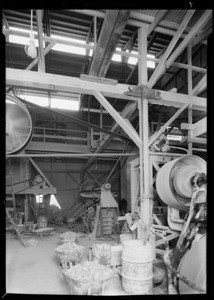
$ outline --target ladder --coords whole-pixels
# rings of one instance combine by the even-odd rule
[[[6,200],[6,207],[8,212],[13,212],[13,216],[16,221],[17,216],[16,207],[15,196],[13,184],[13,179],[11,165],[11,161],[9,158],[8,165],[6,165],[6,185],[7,189]],[[12,202],[12,207],[8,207],[7,204],[9,204],[9,202]]]
[[[27,246],[25,242],[22,238],[21,235],[18,230],[17,226],[9,212],[7,206],[6,208],[6,213],[8,218],[17,234],[26,248],[27,248]]]
[[[8,165],[7,167],[6,165],[6,186],[7,186],[10,193],[7,193],[6,198],[6,214],[7,218],[11,224],[13,229],[14,229],[17,234],[26,248],[27,248],[27,246],[26,244],[19,233],[17,225],[14,220],[16,220],[17,216],[15,199],[15,195],[13,187],[13,182],[11,166],[11,161],[9,158]],[[7,205],[8,201],[12,201],[13,205],[13,207],[7,207]],[[10,213],[10,212],[13,212],[13,218]]]

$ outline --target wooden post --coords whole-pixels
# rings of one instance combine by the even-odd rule
[[[192,96],[193,92],[192,87],[192,69],[190,66],[188,69],[188,95]],[[190,43],[187,48],[187,53],[188,65],[192,66],[192,47]],[[188,124],[192,124],[193,119],[192,112],[193,114],[192,108],[192,104],[190,104],[188,108]],[[192,155],[192,142],[188,142],[188,154],[191,155]],[[188,137],[191,138],[192,136],[192,132],[190,129],[188,132]]]
[[[142,141],[141,146],[139,149],[140,159],[140,198],[141,202],[140,207],[140,216],[144,223],[148,226],[151,217],[150,202],[149,193],[150,195],[150,189],[149,178],[150,180],[149,171],[149,163],[148,140],[148,99],[145,98],[138,101],[139,117],[139,130],[141,141]],[[147,85],[147,77],[148,79],[147,70],[147,27],[142,27],[138,29],[138,43],[139,53],[141,56],[138,63],[138,72],[139,78],[138,85]],[[144,233],[139,226],[138,235],[139,240],[144,238]]]
[[[39,56],[38,54],[39,59],[38,64],[38,71],[41,72],[45,72],[45,61],[43,45],[42,27],[42,10],[36,10],[36,17],[37,21],[38,35],[39,49],[38,47]]]
[[[98,17],[94,16],[94,47],[96,48],[94,48],[96,51],[97,41],[97,18]]]
[[[26,223],[28,221],[29,213],[29,206],[28,199],[28,195],[25,195],[24,204],[24,209],[25,219],[24,217]]]

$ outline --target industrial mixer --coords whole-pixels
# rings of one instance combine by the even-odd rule
[[[179,259],[174,259],[176,269],[191,282],[199,288],[199,289],[206,290],[206,179],[206,162],[200,157],[192,155],[186,155],[171,161],[162,166],[157,174],[156,183],[157,192],[160,198],[168,207],[168,214],[167,218],[169,227],[174,230],[181,231],[181,233],[174,251],[174,255],[180,255]],[[187,294],[198,293],[198,291],[192,288],[183,282],[179,280],[179,294]],[[182,212],[186,214],[185,219],[180,216]],[[191,220],[189,217],[191,213]]]

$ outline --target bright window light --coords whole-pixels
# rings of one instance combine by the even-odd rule
[[[138,59],[133,57],[129,57],[128,62],[129,64],[136,65],[138,60]],[[154,70],[155,66],[155,62],[149,61],[147,61],[147,67],[149,68],[153,68]],[[148,54],[147,57],[154,58],[155,58],[155,56],[150,54]],[[133,54],[138,54],[138,52],[134,51],[130,52]]]
[[[23,95],[23,99],[24,99],[29,102],[39,105],[43,107],[45,107],[49,106],[48,98],[43,97],[41,96],[27,95]]]
[[[84,55],[86,54],[86,50],[83,48],[78,47],[74,46],[72,46],[60,44],[57,43],[52,49],[53,50],[63,52],[71,53],[75,54]]]
[[[154,70],[155,66],[155,62],[151,61],[147,61],[147,67],[149,68],[153,68]],[[147,57],[150,58],[155,58],[155,56],[150,54],[147,54]]]
[[[67,100],[56,98],[52,98],[51,101],[51,108],[56,108],[66,110],[73,110],[78,111],[79,109],[79,101],[73,100]]]
[[[138,59],[133,57],[129,57],[127,62],[130,64],[135,65],[137,64]],[[139,54],[135,51],[130,52],[133,54]]]
[[[69,38],[61,36],[55,35],[51,35],[51,38],[56,39],[54,38],[59,39],[63,40],[61,41],[65,40],[63,41],[68,41],[75,42],[81,44],[85,44],[85,41],[77,39]]]
[[[181,141],[182,140],[182,136],[178,135],[167,135],[167,140],[176,141]]]
[[[25,29],[18,28],[16,27],[11,27],[10,25],[9,29],[14,31],[21,32],[30,33],[30,24],[29,26],[29,30]],[[35,34],[37,34],[37,32],[35,31],[32,32]]]
[[[89,52],[89,56],[92,57],[93,53],[93,49],[90,49]],[[91,46],[94,46],[94,43],[91,43]]]
[[[86,49],[78,47],[78,46],[65,45],[63,44],[57,43],[52,49],[56,51],[59,51],[64,52],[77,54],[82,55],[86,55]],[[55,38],[64,41],[68,41],[77,43],[81,44],[85,44],[85,41],[80,40],[76,39],[68,38],[60,36],[55,35],[51,35],[51,36],[54,40]]]
[[[113,54],[112,61],[122,62],[121,61],[121,55],[117,54]],[[121,49],[120,48],[116,48],[116,50],[121,51]]]
[[[52,205],[57,206],[60,210],[61,208],[61,207],[58,202],[55,196],[56,195],[51,195],[50,200],[50,205]]]
[[[30,39],[29,37],[25,37],[13,35],[9,35],[9,41],[10,43],[14,43],[18,44],[25,45],[29,44]],[[34,38],[34,42],[36,47],[38,47],[38,40]],[[43,46],[45,49],[45,43],[43,40]]]
[[[36,203],[43,203],[43,195],[36,195]]]

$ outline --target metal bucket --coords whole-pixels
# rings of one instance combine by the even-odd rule
[[[145,246],[142,240],[128,240],[123,242],[122,257],[122,285],[125,292],[132,294],[151,294],[153,285],[153,263],[154,255],[153,246],[149,241]]]
[[[38,230],[40,228],[46,228],[47,226],[47,218],[43,216],[39,216],[41,217],[38,217],[37,222],[37,226]]]

